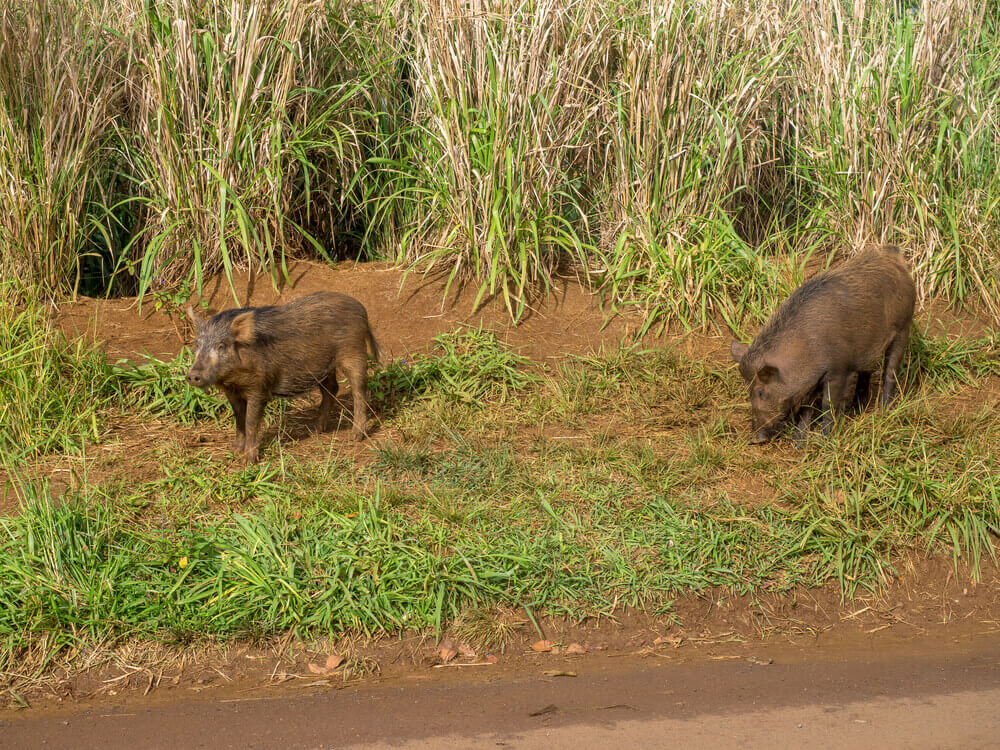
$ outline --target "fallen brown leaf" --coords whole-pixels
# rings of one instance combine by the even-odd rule
[[[587,648],[579,643],[573,642],[566,648],[565,653],[568,655],[580,655],[584,654],[588,652]]]
[[[657,637],[654,641],[654,645],[660,645],[667,644],[676,648],[680,646],[683,640],[682,636],[676,635],[675,636],[663,637]]]
[[[531,645],[532,650],[539,653],[547,653],[552,651],[553,647],[553,642],[546,640],[540,640]]]
[[[489,654],[483,659],[490,664],[494,664],[498,663],[499,659],[495,655]]]
[[[442,663],[449,663],[458,655],[458,651],[453,648],[444,646],[438,649],[438,654]]]
[[[327,676],[333,673],[343,664],[345,660],[343,656],[336,653],[328,655],[323,666],[313,663],[308,663],[308,670],[314,674]]]

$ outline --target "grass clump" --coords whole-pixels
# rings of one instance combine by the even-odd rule
[[[71,344],[53,332],[38,309],[18,310],[0,305],[0,461],[7,467],[43,453],[79,453],[87,442],[99,441],[104,429],[103,413],[115,391],[114,372],[101,354],[90,349],[81,341]]]
[[[116,385],[126,395],[122,407],[155,417],[169,417],[182,424],[189,425],[205,419],[217,419],[228,411],[228,403],[217,394],[190,387],[183,378],[183,373],[189,369],[191,360],[190,352],[185,351],[171,362],[150,359],[144,362],[119,364],[115,366]]]
[[[187,385],[183,379],[184,355],[169,364],[153,360],[143,363],[110,363],[102,352],[89,347],[82,338],[71,342],[54,330],[42,311],[31,307],[19,311],[10,307],[1,307],[0,313],[0,461],[6,466],[15,466],[29,459],[46,454],[79,454],[89,444],[99,443],[105,436],[109,417],[137,411],[146,417],[167,416],[186,425],[207,418],[217,418],[222,411],[220,400]]]
[[[490,331],[472,329],[439,335],[434,340],[434,351],[427,355],[417,355],[411,360],[398,360],[375,372],[368,386],[375,401],[385,405],[402,399],[425,397],[458,402],[469,405],[479,405],[487,400],[503,402],[512,394],[537,379],[530,373],[528,360],[514,353]]]
[[[914,328],[904,365],[902,379],[912,389],[924,380],[938,388],[954,387],[958,385],[970,385],[989,375],[1000,375],[1000,349],[997,332],[992,332],[978,339],[966,337],[931,337]]]

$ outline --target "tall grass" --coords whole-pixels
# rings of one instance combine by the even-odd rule
[[[699,324],[721,317],[731,324],[763,315],[814,248],[846,254],[873,240],[905,244],[923,294],[985,305],[1000,320],[996,283],[1000,138],[1000,16],[993,4],[967,0],[770,0],[750,6],[721,0],[482,0],[460,3],[449,0],[255,0],[234,4],[213,0],[10,0],[0,12],[0,185],[8,209],[0,219],[0,273],[62,292],[79,288],[90,257],[120,270],[121,289],[198,285],[204,276],[244,266],[278,274],[291,256],[387,258],[420,264],[478,284],[481,297],[499,294],[515,317],[563,271],[575,271],[605,286],[613,300],[638,302],[653,315]]]
[[[134,97],[138,105],[130,150],[145,214],[139,279],[145,284],[153,279],[168,284],[193,275],[199,289],[203,274],[222,271],[229,276],[237,263],[268,272],[284,270],[286,254],[307,249],[326,257],[336,243],[309,233],[313,211],[331,208],[330,191],[344,193],[361,161],[357,107],[366,81],[336,78],[345,68],[337,53],[348,43],[336,16],[349,10],[346,2],[323,5],[312,0],[259,0],[253,3],[221,3],[198,0],[167,0],[147,4],[132,50],[138,61]]]
[[[995,156],[997,92],[995,37],[982,35],[987,4],[961,0],[937,0],[873,5],[828,0],[803,3],[802,42],[796,48],[798,77],[793,85],[794,168],[809,194],[810,219],[854,247],[870,241],[892,241],[909,246],[923,293],[938,291],[960,300],[975,290],[994,312],[994,251],[975,234],[986,225],[995,229],[994,218],[980,212],[996,200],[999,186],[995,170],[983,171],[977,163],[987,152]]]
[[[119,44],[104,24],[112,8],[99,2],[63,3],[56,0],[26,0],[18,3],[5,3],[0,13],[0,206],[0,280],[6,281],[5,291],[13,291],[12,281],[23,291],[41,285],[51,291],[68,292],[79,286],[82,269],[93,248],[90,239],[99,229],[101,213],[97,208],[110,184],[107,138],[123,104]]]
[[[33,309],[17,312],[6,306],[0,306],[0,467],[7,468],[35,454],[52,452],[77,453],[88,441],[95,442],[104,430],[100,413],[113,388],[113,371],[102,355],[90,349],[81,339],[73,346],[55,335],[39,311]]]
[[[406,151],[415,172],[409,197],[418,203],[413,226],[404,233],[401,251],[406,257],[445,266],[453,274],[482,281],[481,294],[501,294],[511,312],[519,315],[530,292],[548,283],[553,273],[567,261],[584,261],[586,193],[597,158],[596,118],[613,48],[610,22],[605,9],[595,0],[530,0],[526,2],[456,2],[452,0],[417,0],[412,11],[412,62],[414,82],[414,136]]]
[[[623,64],[610,89],[605,192],[606,216],[601,245],[604,272],[615,297],[639,296],[679,317],[703,320],[714,311],[730,317],[746,306],[760,306],[761,291],[774,283],[775,263],[761,253],[780,231],[781,208],[765,205],[783,180],[779,154],[786,125],[778,106],[778,92],[792,47],[791,26],[782,3],[747,4],[710,2],[699,6],[682,0],[642,3],[620,21],[620,41]]]

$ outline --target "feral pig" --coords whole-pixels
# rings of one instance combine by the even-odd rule
[[[808,428],[817,403],[821,403],[823,432],[828,432],[834,414],[844,411],[858,396],[868,399],[856,386],[866,387],[871,375],[882,366],[881,404],[888,405],[896,393],[896,374],[908,342],[916,296],[915,285],[898,248],[887,246],[868,250],[800,285],[778,309],[750,345],[733,341],[729,350],[749,386],[754,444],[766,442],[777,436],[790,415],[799,419],[799,433]]]
[[[235,450],[253,463],[259,459],[259,425],[267,402],[276,397],[292,397],[319,386],[322,398],[319,409],[318,430],[327,431],[331,407],[338,389],[337,368],[350,380],[353,397],[353,433],[359,441],[366,436],[368,411],[367,373],[369,348],[377,361],[380,357],[379,348],[370,328],[366,308],[351,296],[330,292],[315,292],[284,305],[225,310],[207,319],[199,318],[189,306],[188,311],[197,328],[193,363],[185,378],[191,385],[204,389],[216,385],[225,394],[234,412],[237,434]]]

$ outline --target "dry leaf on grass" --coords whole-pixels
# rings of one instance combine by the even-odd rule
[[[437,650],[437,654],[442,663],[448,663],[455,659],[459,652],[458,652],[451,640],[446,640],[440,644]]]
[[[323,666],[313,663],[308,664],[309,671],[318,675],[329,675],[335,672],[343,664],[345,660],[343,656],[333,653],[328,656]]]

